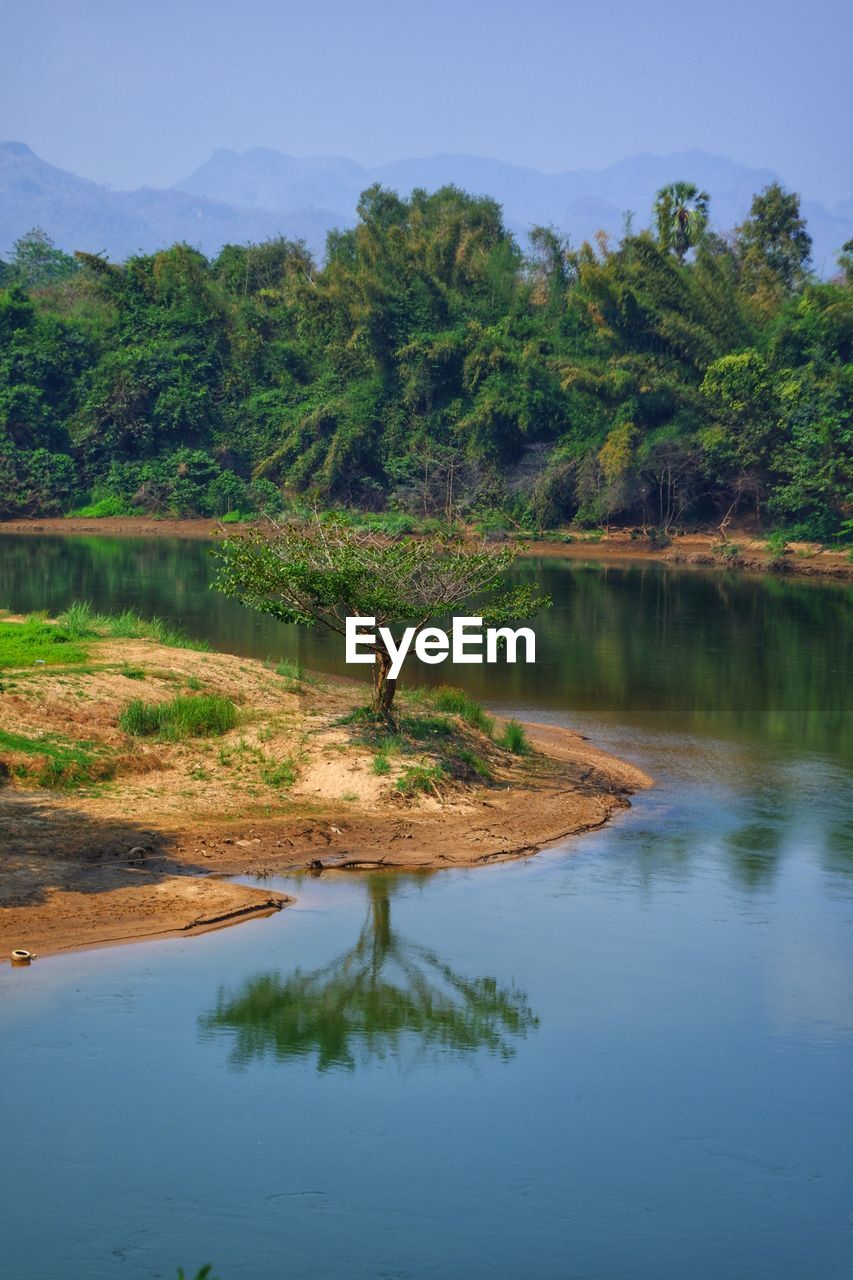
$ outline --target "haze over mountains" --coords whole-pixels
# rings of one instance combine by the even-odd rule
[[[198,169],[171,189],[142,188],[126,192],[115,191],[44,162],[22,142],[0,143],[0,256],[6,256],[15,240],[34,226],[41,226],[61,249],[106,253],[114,261],[184,240],[212,256],[227,242],[257,241],[280,234],[303,239],[320,255],[328,229],[353,225],[359,192],[376,182],[407,196],[415,186],[433,190],[450,182],[472,193],[492,196],[503,205],[507,225],[521,237],[534,223],[551,224],[570,235],[575,245],[602,229],[616,238],[623,229],[624,211],[633,210],[635,230],[648,225],[655,192],[665,183],[684,178],[710,191],[712,226],[727,231],[746,216],[753,195],[774,180],[785,180],[769,170],[753,169],[723,157],[694,150],[667,156],[638,154],[602,170],[577,170],[551,174],[479,156],[447,155],[408,159],[370,168],[339,157],[296,158],[268,148],[254,148],[242,153],[219,149]],[[813,262],[820,275],[831,275],[840,246],[853,235],[853,198],[830,209],[803,193],[802,207],[814,242]]]

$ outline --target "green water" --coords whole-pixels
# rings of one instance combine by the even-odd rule
[[[39,1278],[168,1276],[211,1259],[221,1280],[290,1277],[532,1278],[846,1280],[853,1271],[853,1104],[853,827],[850,802],[850,595],[838,587],[725,575],[541,561],[521,565],[555,596],[555,608],[539,621],[536,667],[431,668],[422,678],[452,680],[513,715],[576,725],[600,744],[641,763],[658,781],[609,827],[519,864],[429,876],[280,881],[299,901],[279,916],[200,938],[40,959],[29,970],[0,969],[0,1042],[4,1274]],[[162,614],[222,648],[343,671],[338,645],[296,636],[209,593],[207,549],[199,543],[17,538],[0,537],[0,604],[54,611],[72,599]]]

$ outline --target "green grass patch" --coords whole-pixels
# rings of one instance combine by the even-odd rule
[[[137,639],[150,639],[167,646],[204,651],[209,647],[206,642],[192,639],[178,628],[157,617],[146,619],[130,609],[114,614],[100,614],[95,612],[88,601],[74,603],[58,618],[58,624],[71,639],[98,638]]]
[[[194,737],[222,736],[237,724],[237,710],[233,702],[219,695],[204,694],[188,696],[179,695],[166,702],[148,703],[135,698],[120,715],[119,726],[123,731],[133,736],[156,736],[165,741],[174,741]]]
[[[111,776],[112,766],[108,756],[95,750],[89,742],[72,743],[58,735],[49,734],[34,738],[0,729],[0,749],[35,758],[32,769],[22,764],[14,768],[17,776],[34,780],[40,786],[58,789],[74,789]]]
[[[391,765],[387,753],[379,751],[374,757],[372,764],[372,771],[375,776],[385,776],[390,773]]]
[[[261,769],[261,778],[266,785],[280,789],[286,789],[293,785],[296,779],[296,768],[293,759],[288,756],[279,760],[267,762]]]
[[[135,680],[143,680],[147,677],[143,668],[125,663],[120,667],[120,674],[128,679]]]
[[[457,746],[453,752],[449,762],[452,772],[466,781],[477,779],[487,782],[493,781],[493,773],[487,761],[477,753],[467,747]]]
[[[75,642],[76,638],[63,626],[49,623],[40,615],[32,615],[21,623],[0,621],[0,669],[26,668],[37,664],[67,666],[85,662],[88,656],[86,648]]]
[[[491,738],[495,723],[478,702],[463,690],[443,685],[434,690],[432,694],[432,703],[439,710],[458,715],[466,723]]]
[[[305,674],[302,666],[287,659],[283,659],[274,666],[275,674],[294,682],[301,683]]]
[[[396,789],[405,796],[413,796],[419,793],[429,791],[436,791],[439,784],[447,779],[447,774],[443,765],[439,764],[432,765],[419,765],[406,767],[396,783]]]
[[[419,743],[442,740],[448,738],[453,733],[453,725],[445,715],[405,715],[400,718],[400,729],[403,735]]]
[[[532,748],[525,732],[521,724],[512,718],[507,723],[502,733],[497,740],[498,745],[510,752],[517,755],[525,755],[530,754]]]

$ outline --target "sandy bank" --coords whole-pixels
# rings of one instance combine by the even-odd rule
[[[283,676],[259,661],[164,647],[147,640],[110,641],[91,643],[86,667],[4,673],[0,721],[6,731],[38,742],[46,732],[65,742],[84,742],[98,766],[93,784],[53,791],[37,784],[38,757],[0,747],[0,937],[0,957],[16,946],[42,952],[212,927],[283,906],[286,900],[263,887],[247,888],[220,878],[235,875],[265,876],[306,868],[322,874],[381,868],[438,869],[522,857],[558,840],[600,826],[649,780],[640,770],[600,751],[571,730],[530,725],[531,754],[517,756],[452,715],[440,717],[414,695],[407,714],[412,731],[378,773],[376,743],[344,718],[364,697],[364,688],[350,681]],[[239,707],[239,724],[221,737],[168,743],[129,739],[118,726],[119,713],[135,695],[156,702],[199,687],[232,699]],[[411,769],[444,767],[440,781],[412,794],[400,790]]]

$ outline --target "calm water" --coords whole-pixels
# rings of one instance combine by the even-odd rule
[[[425,877],[282,881],[299,903],[279,916],[200,938],[45,958],[26,971],[0,968],[2,1273],[39,1279],[168,1276],[211,1259],[221,1280],[335,1277],[584,1280],[828,1280],[853,1274],[853,932],[853,836],[850,800],[850,597],[838,588],[683,572],[539,562],[519,571],[540,576],[557,605],[540,623],[537,668],[432,669],[514,714],[576,724],[601,744],[642,763],[660,782],[608,828],[521,864]],[[165,615],[227,649],[341,669],[336,646],[304,642],[207,591],[209,560],[200,544],[18,539],[0,537],[0,605],[54,610],[74,598]]]

